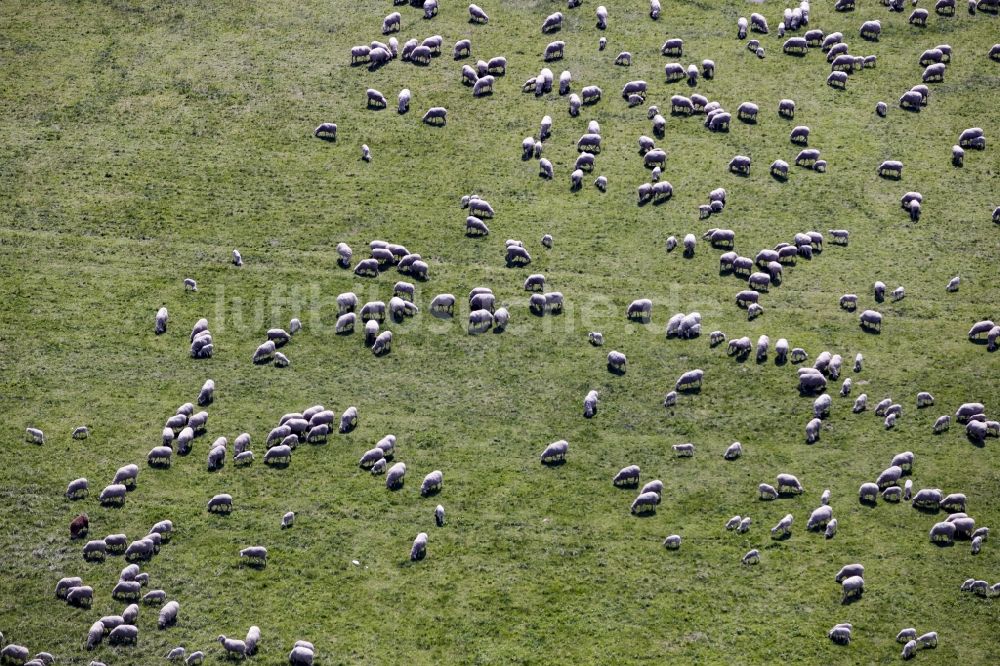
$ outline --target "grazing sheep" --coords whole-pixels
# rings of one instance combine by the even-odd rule
[[[631,487],[638,486],[640,473],[640,468],[636,465],[630,465],[621,469],[613,478],[613,485],[617,487]]]
[[[603,334],[599,332],[589,332],[588,335],[588,340],[592,345],[597,346],[602,346],[604,342]]]
[[[836,625],[827,633],[828,637],[835,643],[842,645],[848,645],[851,640],[851,635],[852,625],[844,623]]]
[[[778,491],[772,486],[765,483],[758,484],[758,491],[759,499],[764,500],[774,500],[778,499],[779,495]]]
[[[175,624],[179,610],[179,603],[176,601],[170,601],[163,606],[159,613],[157,625],[159,630],[165,629]]]
[[[790,535],[793,518],[792,514],[786,514],[771,530],[771,534],[772,538],[782,538]]]
[[[918,648],[917,640],[908,640],[905,644],[901,653],[901,657],[904,661],[914,657]]]
[[[789,166],[787,162],[779,159],[774,161],[770,166],[770,174],[776,178],[783,180],[787,179]]]
[[[750,172],[751,160],[749,157],[741,155],[736,155],[729,163],[728,167],[730,172],[741,175],[748,176]]]
[[[680,548],[681,544],[681,539],[680,535],[673,534],[675,535],[670,535],[665,538],[663,545],[666,549],[672,550],[676,550]]]
[[[859,317],[861,327],[866,330],[881,331],[882,315],[876,311],[872,310],[864,310]]]
[[[470,16],[470,22],[475,23],[485,24],[489,22],[489,17],[482,8],[474,4],[470,4],[468,7],[468,11]]]
[[[742,564],[747,565],[751,565],[759,563],[760,559],[760,553],[758,549],[752,549],[745,554],[741,559]]]
[[[675,384],[675,388],[678,392],[683,391],[697,389],[701,388],[704,374],[704,370],[700,369],[695,369],[683,373],[678,379]]]
[[[630,509],[631,514],[655,513],[657,505],[662,501],[658,492],[649,491],[640,493],[632,503]]]
[[[725,525],[725,529],[730,531],[736,529],[742,521],[742,516],[736,515],[729,519]]]
[[[568,451],[568,442],[565,440],[559,440],[548,445],[541,454],[541,460],[542,464],[550,464],[565,461],[565,457]]]
[[[208,502],[207,509],[211,513],[220,513],[227,514],[232,511],[232,495],[223,493],[225,494],[217,494]]]
[[[386,488],[390,490],[395,490],[403,486],[405,479],[406,467],[405,463],[397,462],[389,468],[386,474]]]
[[[727,448],[724,454],[724,459],[729,460],[733,460],[737,459],[742,456],[743,451],[742,446],[740,442],[734,442]]]
[[[443,527],[445,523],[445,508],[440,504],[436,506],[434,513],[436,526],[439,527]]]
[[[607,365],[610,370],[615,372],[624,373],[626,369],[627,360],[625,354],[615,350],[612,350],[607,357]]]
[[[439,470],[435,470],[425,476],[422,482],[420,490],[421,496],[426,496],[440,491],[443,483],[443,473]]]

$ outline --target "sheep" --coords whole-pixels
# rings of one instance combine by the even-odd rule
[[[427,496],[440,491],[443,483],[443,473],[438,469],[427,474],[423,480],[420,489],[421,496]]]
[[[733,442],[726,450],[724,453],[724,459],[729,460],[733,460],[737,459],[742,456],[743,451],[742,446],[740,442]]]
[[[772,538],[782,538],[790,535],[791,527],[793,520],[792,514],[786,514],[771,530],[771,534]]]
[[[863,595],[864,589],[864,579],[860,576],[850,576],[842,581],[842,591],[843,593],[842,602],[845,603],[852,598],[859,598]]]
[[[424,115],[422,118],[422,122],[429,124],[436,124],[445,125],[447,121],[447,110],[443,107],[431,107]]]
[[[694,445],[690,443],[684,443],[682,444],[673,445],[672,448],[676,456],[681,457],[692,457],[694,454]]]
[[[704,374],[704,370],[700,369],[695,369],[683,373],[678,379],[675,384],[675,388],[678,392],[699,389],[701,388]]]
[[[552,464],[564,462],[568,449],[568,442],[565,440],[559,440],[548,445],[542,453],[540,459],[543,464]]]
[[[211,513],[220,513],[227,514],[232,511],[232,495],[223,493],[215,495],[208,501],[207,510]]]
[[[236,639],[229,639],[224,635],[220,635],[216,640],[222,645],[227,657],[245,659],[247,647],[245,641]]]
[[[640,467],[636,465],[630,465],[621,469],[613,478],[613,485],[616,487],[637,487],[639,483]]]
[[[163,606],[159,612],[157,625],[158,629],[165,629],[175,624],[179,610],[179,603],[176,601],[170,601]]]
[[[507,59],[502,56],[497,56],[490,59],[487,63],[486,72],[495,76],[506,76]]]
[[[728,167],[729,171],[736,174],[748,176],[750,172],[751,160],[749,157],[741,155],[736,155],[729,163]]]
[[[826,391],[827,379],[821,373],[815,372],[813,373],[800,373],[798,387],[800,392],[805,393]]]
[[[938,640],[938,636],[936,632],[928,632],[916,638],[917,646],[922,649],[927,648],[933,648],[937,647]]]
[[[745,565],[751,565],[756,564],[760,562],[760,553],[758,549],[752,549],[742,556],[741,563]]]
[[[929,533],[930,542],[942,542],[948,544],[953,543],[956,532],[956,526],[950,522],[937,522],[931,529]]]
[[[731,517],[725,524],[725,529],[730,531],[736,529],[739,525],[741,523],[742,517],[738,515]]]
[[[608,14],[608,9],[602,5],[597,7],[596,11],[597,23],[597,28],[603,30],[607,28]]]
[[[961,493],[952,493],[942,498],[938,504],[941,509],[950,513],[959,513],[965,511],[967,499],[965,495]]]
[[[795,476],[787,473],[782,473],[777,475],[777,488],[779,492],[792,492],[796,494],[801,494],[804,490],[801,484]]]
[[[389,468],[386,474],[386,488],[390,490],[396,490],[402,487],[405,479],[406,467],[405,463],[397,462]]]
[[[940,489],[921,489],[913,496],[912,505],[916,508],[922,508],[935,511],[939,509],[943,494]]]
[[[127,489],[125,485],[121,484],[111,484],[103,489],[99,496],[100,503],[104,506],[116,505],[120,506],[124,505],[125,498]]]
[[[289,655],[289,663],[293,666],[312,666],[314,662],[314,652],[315,651],[303,646],[295,645]]]
[[[758,495],[760,500],[764,500],[766,501],[778,499],[779,495],[777,490],[772,486],[765,483],[758,484]]]
[[[607,354],[607,366],[610,372],[623,373],[626,371],[627,362],[626,355],[616,350],[613,350]]]
[[[633,515],[647,513],[656,513],[656,506],[661,502],[660,494],[653,491],[640,493],[631,504],[630,511]]]
[[[726,335],[721,331],[714,331],[709,334],[710,341],[710,345],[713,347],[721,343],[726,341]]]
[[[815,418],[806,423],[806,444],[813,444],[819,441],[819,433],[823,426],[823,422],[819,418]]]
[[[749,337],[742,337],[742,338],[731,340],[727,347],[727,354],[731,356],[745,357],[749,354],[751,347],[751,342]]]
[[[138,636],[138,630],[136,626],[131,624],[122,624],[112,629],[108,635],[108,644],[111,646],[132,645],[136,645]]]
[[[827,633],[828,637],[835,643],[842,645],[846,645],[850,643],[851,639],[851,632],[852,626],[849,624],[837,624]]]
[[[664,547],[669,550],[676,550],[680,548],[681,544],[681,539],[680,535],[673,534],[666,537],[663,543]]]
[[[901,653],[901,657],[903,660],[907,660],[913,657],[918,649],[918,645],[916,640],[908,640],[905,644]]]

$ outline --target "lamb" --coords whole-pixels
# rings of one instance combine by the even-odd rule
[[[551,464],[563,462],[568,451],[568,442],[565,440],[559,440],[548,445],[542,453],[541,458],[542,464]]]
[[[745,554],[741,559],[742,564],[746,565],[750,565],[759,563],[760,559],[760,553],[758,549],[752,549]]]
[[[744,337],[730,341],[727,348],[727,354],[745,358],[749,353],[751,348],[751,342],[749,337]]]
[[[604,342],[603,334],[597,331],[588,333],[588,341],[594,346],[602,346]]]
[[[724,454],[724,459],[729,460],[734,460],[742,456],[743,451],[742,446],[740,442],[734,442],[727,448]]]
[[[771,534],[772,538],[779,538],[789,536],[793,518],[792,514],[786,514],[771,530]]]
[[[778,491],[772,486],[765,483],[758,484],[758,491],[759,499],[764,500],[776,500],[779,496]]]
[[[694,454],[694,445],[690,443],[684,443],[682,444],[673,445],[672,448],[676,456],[681,457],[692,457]]]

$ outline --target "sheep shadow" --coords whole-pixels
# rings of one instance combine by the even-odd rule
[[[657,207],[669,202],[671,197],[664,198],[652,199],[652,206]]]
[[[609,363],[607,365],[607,369],[609,373],[618,376],[622,376],[626,373],[625,369],[617,367]]]
[[[383,67],[388,64],[388,61],[384,62],[371,62],[368,67],[368,72],[373,72],[377,71]]]
[[[632,517],[639,519],[645,519],[655,517],[658,511],[654,510],[653,511],[649,511],[638,513],[635,512],[631,513]]]
[[[683,253],[683,257],[687,259],[691,259],[693,258],[695,253],[693,249],[684,249]]]
[[[928,507],[920,506],[912,504],[913,509],[925,515],[936,515],[940,513],[941,509],[937,506]]]
[[[882,330],[861,325],[860,327],[863,332],[870,335],[880,335]]]
[[[781,367],[789,363],[787,357],[777,356],[775,359],[775,366]]]
[[[954,540],[950,541],[931,540],[931,543],[939,548],[950,548],[956,545]]]
[[[253,361],[253,365],[258,366],[266,366],[271,364],[273,359],[270,358],[266,359],[257,359]]]
[[[291,462],[282,462],[266,461],[265,459],[264,463],[266,467],[279,470],[283,470],[288,468]]]
[[[781,542],[788,541],[791,537],[791,532],[784,532],[779,536],[775,535],[771,535],[771,540],[777,542]]]
[[[786,174],[774,171],[771,171],[770,175],[775,181],[784,183],[788,181],[788,175]]]
[[[979,439],[967,434],[966,437],[971,444],[976,447],[980,449],[985,448],[985,439]]]
[[[693,386],[691,387],[677,388],[676,391],[679,395],[700,395],[702,388],[701,386]]]
[[[336,336],[341,336],[341,337],[353,335],[355,331],[353,327],[349,329],[337,330],[335,333]]]
[[[447,319],[453,319],[454,316],[453,313],[446,310],[439,310],[431,309],[429,311],[432,316],[438,319],[446,320]]]
[[[842,598],[841,606],[848,606],[853,604],[861,600],[863,595],[859,594],[860,595],[854,595]]]
[[[730,173],[736,176],[743,178],[748,178],[750,175],[749,171],[737,170],[730,169]]]
[[[561,458],[554,460],[545,460],[541,461],[542,465],[549,468],[557,468],[563,466],[566,462],[565,458]]]

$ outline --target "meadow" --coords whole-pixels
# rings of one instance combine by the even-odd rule
[[[824,84],[830,66],[816,48],[802,58],[783,56],[776,30],[783,4],[668,0],[654,23],[643,0],[611,4],[608,30],[595,28],[594,2],[484,1],[488,25],[469,24],[466,5],[445,0],[437,17],[383,0],[202,0],[9,0],[0,5],[0,547],[0,628],[7,641],[54,653],[61,664],[153,665],[178,644],[223,661],[218,634],[241,638],[254,623],[264,634],[255,663],[281,665],[298,638],[317,645],[317,663],[634,664],[890,663],[900,657],[895,635],[903,626],[940,633],[940,645],[917,662],[998,664],[1000,601],[958,591],[967,577],[1000,582],[1000,552],[994,535],[974,557],[967,542],[937,548],[926,535],[938,516],[890,503],[859,505],[856,492],[903,451],[914,451],[913,487],[966,493],[976,524],[1000,529],[1000,442],[973,445],[959,425],[935,437],[933,420],[972,400],[1000,407],[1000,357],[965,339],[972,322],[1000,318],[999,230],[989,217],[1000,201],[1000,65],[985,56],[1000,34],[996,15],[936,17],[919,29],[873,0],[844,15],[816,0],[808,27],[842,31],[854,54],[877,54],[878,67],[853,74],[844,92]],[[120,532],[139,539],[157,520],[172,519],[177,534],[143,570],[182,607],[177,626],[158,632],[154,607],[140,608],[138,647],[83,649],[90,624],[123,608],[109,596],[124,561],[87,564],[66,526],[82,510],[89,514],[91,539]],[[395,325],[392,353],[377,358],[354,336],[334,335],[337,293],[389,301],[397,271],[367,280],[337,266],[336,243],[347,242],[360,259],[375,238],[400,243],[429,262],[430,279],[416,284],[420,315]],[[734,229],[737,251],[747,257],[807,230],[849,229],[850,240],[785,269],[783,282],[761,298],[766,313],[752,322],[733,302],[744,281],[719,273],[718,252],[700,240],[693,258],[665,250],[665,240],[712,227]],[[794,366],[735,360],[707,342],[711,331],[788,340],[814,357],[824,350],[842,354],[855,393],[838,397],[818,443],[804,443],[813,398],[798,395]],[[635,140],[652,132],[645,105],[628,109],[618,90],[634,78],[651,83],[647,103],[668,111],[670,95],[699,92],[735,114],[729,133],[710,133],[699,117],[667,117],[665,173],[676,193],[663,205],[636,206],[636,186],[649,180]],[[315,405],[360,411],[358,429],[318,446],[299,445],[287,470],[263,466],[264,438],[282,415]],[[168,470],[151,470],[144,460],[176,406],[194,400],[207,377],[218,386],[206,436]],[[426,68],[395,60],[377,71],[350,65],[349,47],[379,38],[382,18],[395,9],[404,15],[399,40],[442,34],[443,52]],[[565,59],[547,66],[603,88],[604,98],[572,119],[564,96],[521,93],[554,38],[567,41]],[[894,102],[920,79],[919,54],[941,42],[953,45],[953,59],[921,113],[902,112]],[[471,38],[473,61],[503,54],[509,64],[491,96],[474,100],[450,46]],[[406,487],[394,493],[356,464],[361,454],[390,432],[408,469]],[[468,335],[465,295],[488,285],[513,315],[503,334]],[[632,491],[612,487],[612,475],[629,463],[666,485],[655,516],[631,517]],[[787,133],[802,123],[830,166],[825,174],[795,167],[786,183],[767,175],[768,164],[797,155]],[[250,468],[205,471],[208,441],[250,432],[258,460]],[[600,122],[604,148],[583,190],[569,191],[577,140],[591,119]],[[285,350],[291,367],[254,366],[250,356],[271,327],[286,327],[293,316],[304,324]],[[566,296],[562,315],[534,317],[521,283],[533,272]],[[119,510],[99,507],[96,495],[127,462],[141,465],[137,488]],[[486,239],[466,238],[460,196],[482,194],[497,212]],[[557,177],[539,179],[537,160],[521,160],[521,143],[548,113],[555,123],[544,149]],[[690,87],[662,81],[665,61],[698,62],[714,59],[717,77]],[[760,60],[736,38],[736,17],[762,11],[772,25]],[[96,591],[92,610],[72,609],[51,593],[63,576],[80,576]],[[904,405],[896,428],[849,408],[860,392]],[[885,315],[881,335],[866,334],[837,302],[847,292]],[[834,573],[851,561],[866,565],[863,599],[845,606]],[[826,487],[840,528],[833,540],[803,529]],[[806,493],[761,503],[756,488],[782,472],[797,474]],[[965,127],[984,127],[990,144],[952,168],[950,148]],[[704,387],[668,410],[661,402],[682,371],[704,368]],[[700,311],[705,334],[691,341],[664,338],[672,313]],[[204,316],[216,340],[213,359],[191,360],[187,333]],[[503,240],[522,239],[534,260],[525,268],[505,267]],[[448,291],[460,299],[453,321],[429,316],[430,298]],[[717,186],[729,192],[725,212],[699,221],[697,208]],[[558,438],[571,443],[566,465],[543,467],[538,454]],[[270,550],[265,570],[240,567],[237,552],[257,543]],[[911,223],[898,198],[911,189],[925,197],[921,221]],[[629,301],[654,300],[652,324],[626,322]],[[419,481],[434,468],[445,472],[440,496],[420,498]],[[873,303],[875,280],[907,289],[903,301]],[[207,499],[225,491],[235,498],[230,517],[207,514]],[[77,476],[90,479],[91,497],[70,503],[63,490]],[[855,625],[850,646],[833,645],[825,633],[839,621]],[[772,540],[767,530],[788,512],[796,517],[790,540]],[[875,167],[886,158],[905,163],[901,181],[878,178]],[[421,530],[430,534],[427,559],[411,564],[409,546]],[[429,127],[419,120],[432,105],[449,108],[446,127]],[[878,43],[856,37],[861,22],[879,18],[884,30]],[[626,374],[609,374],[604,359],[613,348],[628,355]],[[559,34],[541,35],[540,22],[557,9],[567,17]],[[752,516],[752,530],[739,536],[722,527],[735,514]],[[736,153],[754,159],[749,178],[725,170]],[[598,416],[583,418],[582,399],[591,388],[601,392]],[[734,119],[742,100],[761,106],[756,125]],[[386,111],[364,108],[369,86],[390,97]],[[658,54],[666,37],[684,39],[683,59]],[[410,113],[397,115],[393,101],[404,86],[414,92]],[[339,124],[335,143],[312,138],[321,121]],[[153,335],[153,316],[165,304],[170,314],[168,333]],[[23,443],[27,426],[45,430],[45,446]],[[781,98],[797,101],[794,121],[777,117]],[[670,445],[694,442],[696,456],[678,460]],[[916,392],[931,391],[937,405],[917,411]],[[737,462],[721,458],[733,440],[746,450]],[[762,550],[759,566],[739,564],[750,548]],[[612,64],[622,49],[634,54],[629,69]],[[675,532],[684,539],[676,553],[660,545]],[[444,528],[432,525],[438,502],[448,511]],[[69,433],[86,423],[92,436],[76,442]],[[610,180],[606,194],[589,184],[600,173]],[[602,331],[605,347],[588,345],[588,331]],[[281,531],[280,518],[297,511],[296,526]],[[943,288],[955,274],[963,279],[956,294]],[[887,119],[873,113],[879,100],[889,103]],[[864,371],[849,369],[860,351]]]

